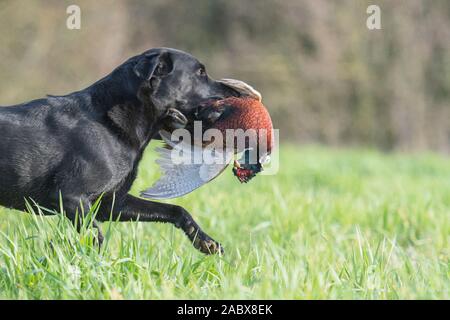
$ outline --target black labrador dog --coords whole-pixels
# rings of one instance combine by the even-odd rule
[[[77,226],[81,225],[77,218],[88,211],[93,202],[102,195],[102,204],[96,217],[97,221],[113,220],[124,221],[153,221],[171,223],[182,229],[197,249],[206,254],[223,252],[221,246],[204,232],[185,209],[179,206],[143,200],[128,194],[137,173],[137,169],[144,150],[152,138],[156,137],[169,108],[174,108],[189,117],[203,100],[214,98],[222,98],[240,94],[231,88],[210,78],[207,74],[203,65],[194,57],[184,52],[168,48],[155,48],[129,59],[110,74],[87,88],[64,96],[51,96],[18,105],[0,107],[0,205],[20,210],[25,210],[25,200],[31,199],[40,206],[59,211],[60,196],[64,205],[65,215]],[[94,225],[98,230],[98,240],[101,245],[103,237],[94,220]]]

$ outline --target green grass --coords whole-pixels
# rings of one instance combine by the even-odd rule
[[[137,299],[193,298],[197,299],[236,298],[287,299],[381,299],[450,298],[450,162],[448,158],[430,154],[414,155],[387,155],[367,150],[338,150],[315,147],[296,148],[284,146],[281,155],[281,170],[277,176],[260,176],[247,185],[240,185],[229,171],[213,182],[190,195],[172,202],[185,206],[204,229],[225,246],[226,256],[204,256],[195,250],[181,231],[170,225],[150,223],[105,223],[102,227],[107,239],[100,253],[92,244],[92,234],[88,231],[78,235],[66,220],[59,217],[41,217],[0,208],[0,298],[51,299],[107,299],[114,298]],[[140,177],[133,187],[134,194],[150,185],[156,176],[152,158],[148,152],[140,169]]]

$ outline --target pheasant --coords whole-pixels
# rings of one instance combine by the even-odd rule
[[[214,144],[210,141],[183,141],[179,143],[174,143],[169,132],[164,130],[159,131],[161,136],[167,145],[157,149],[160,156],[156,161],[162,169],[162,176],[152,187],[141,193],[142,197],[154,199],[165,199],[178,197],[191,192],[212,180],[222,173],[231,162],[236,154],[242,154],[241,159],[233,161],[233,173],[241,183],[246,183],[262,170],[265,163],[269,161],[273,145],[273,127],[269,113],[261,101],[261,94],[244,82],[232,79],[223,79],[221,82],[238,92],[241,97],[231,97],[223,99],[208,100],[202,103],[195,114],[195,119],[202,122],[202,133],[207,133],[209,129],[214,129],[222,135],[223,141],[214,141],[216,148],[210,148]],[[208,147],[212,159],[208,162],[174,164],[172,150],[181,146],[188,154],[190,159],[195,159],[199,155],[202,160]],[[170,109],[167,118],[173,122],[169,127],[176,128],[187,125],[187,119],[182,113],[175,109]],[[249,141],[238,136],[238,132],[234,130],[253,135],[254,139]],[[188,126],[189,132],[194,128]],[[230,133],[234,134],[230,140]]]

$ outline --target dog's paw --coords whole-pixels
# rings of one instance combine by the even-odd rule
[[[193,242],[194,247],[200,251],[201,252],[208,255],[212,254],[216,254],[223,255],[224,251],[222,245],[218,242],[211,238],[205,234],[203,234],[196,237]]]

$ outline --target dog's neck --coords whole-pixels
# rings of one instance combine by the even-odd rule
[[[90,95],[92,105],[100,115],[110,121],[111,128],[116,131],[120,138],[131,145],[139,149],[143,149],[149,142],[151,138],[158,130],[157,124],[160,117],[154,107],[151,101],[150,96],[151,91],[149,86],[139,81],[126,81],[123,79],[135,79],[127,74],[128,70],[116,70],[111,74],[95,83],[87,89]],[[97,92],[102,92],[107,94],[98,95]]]

